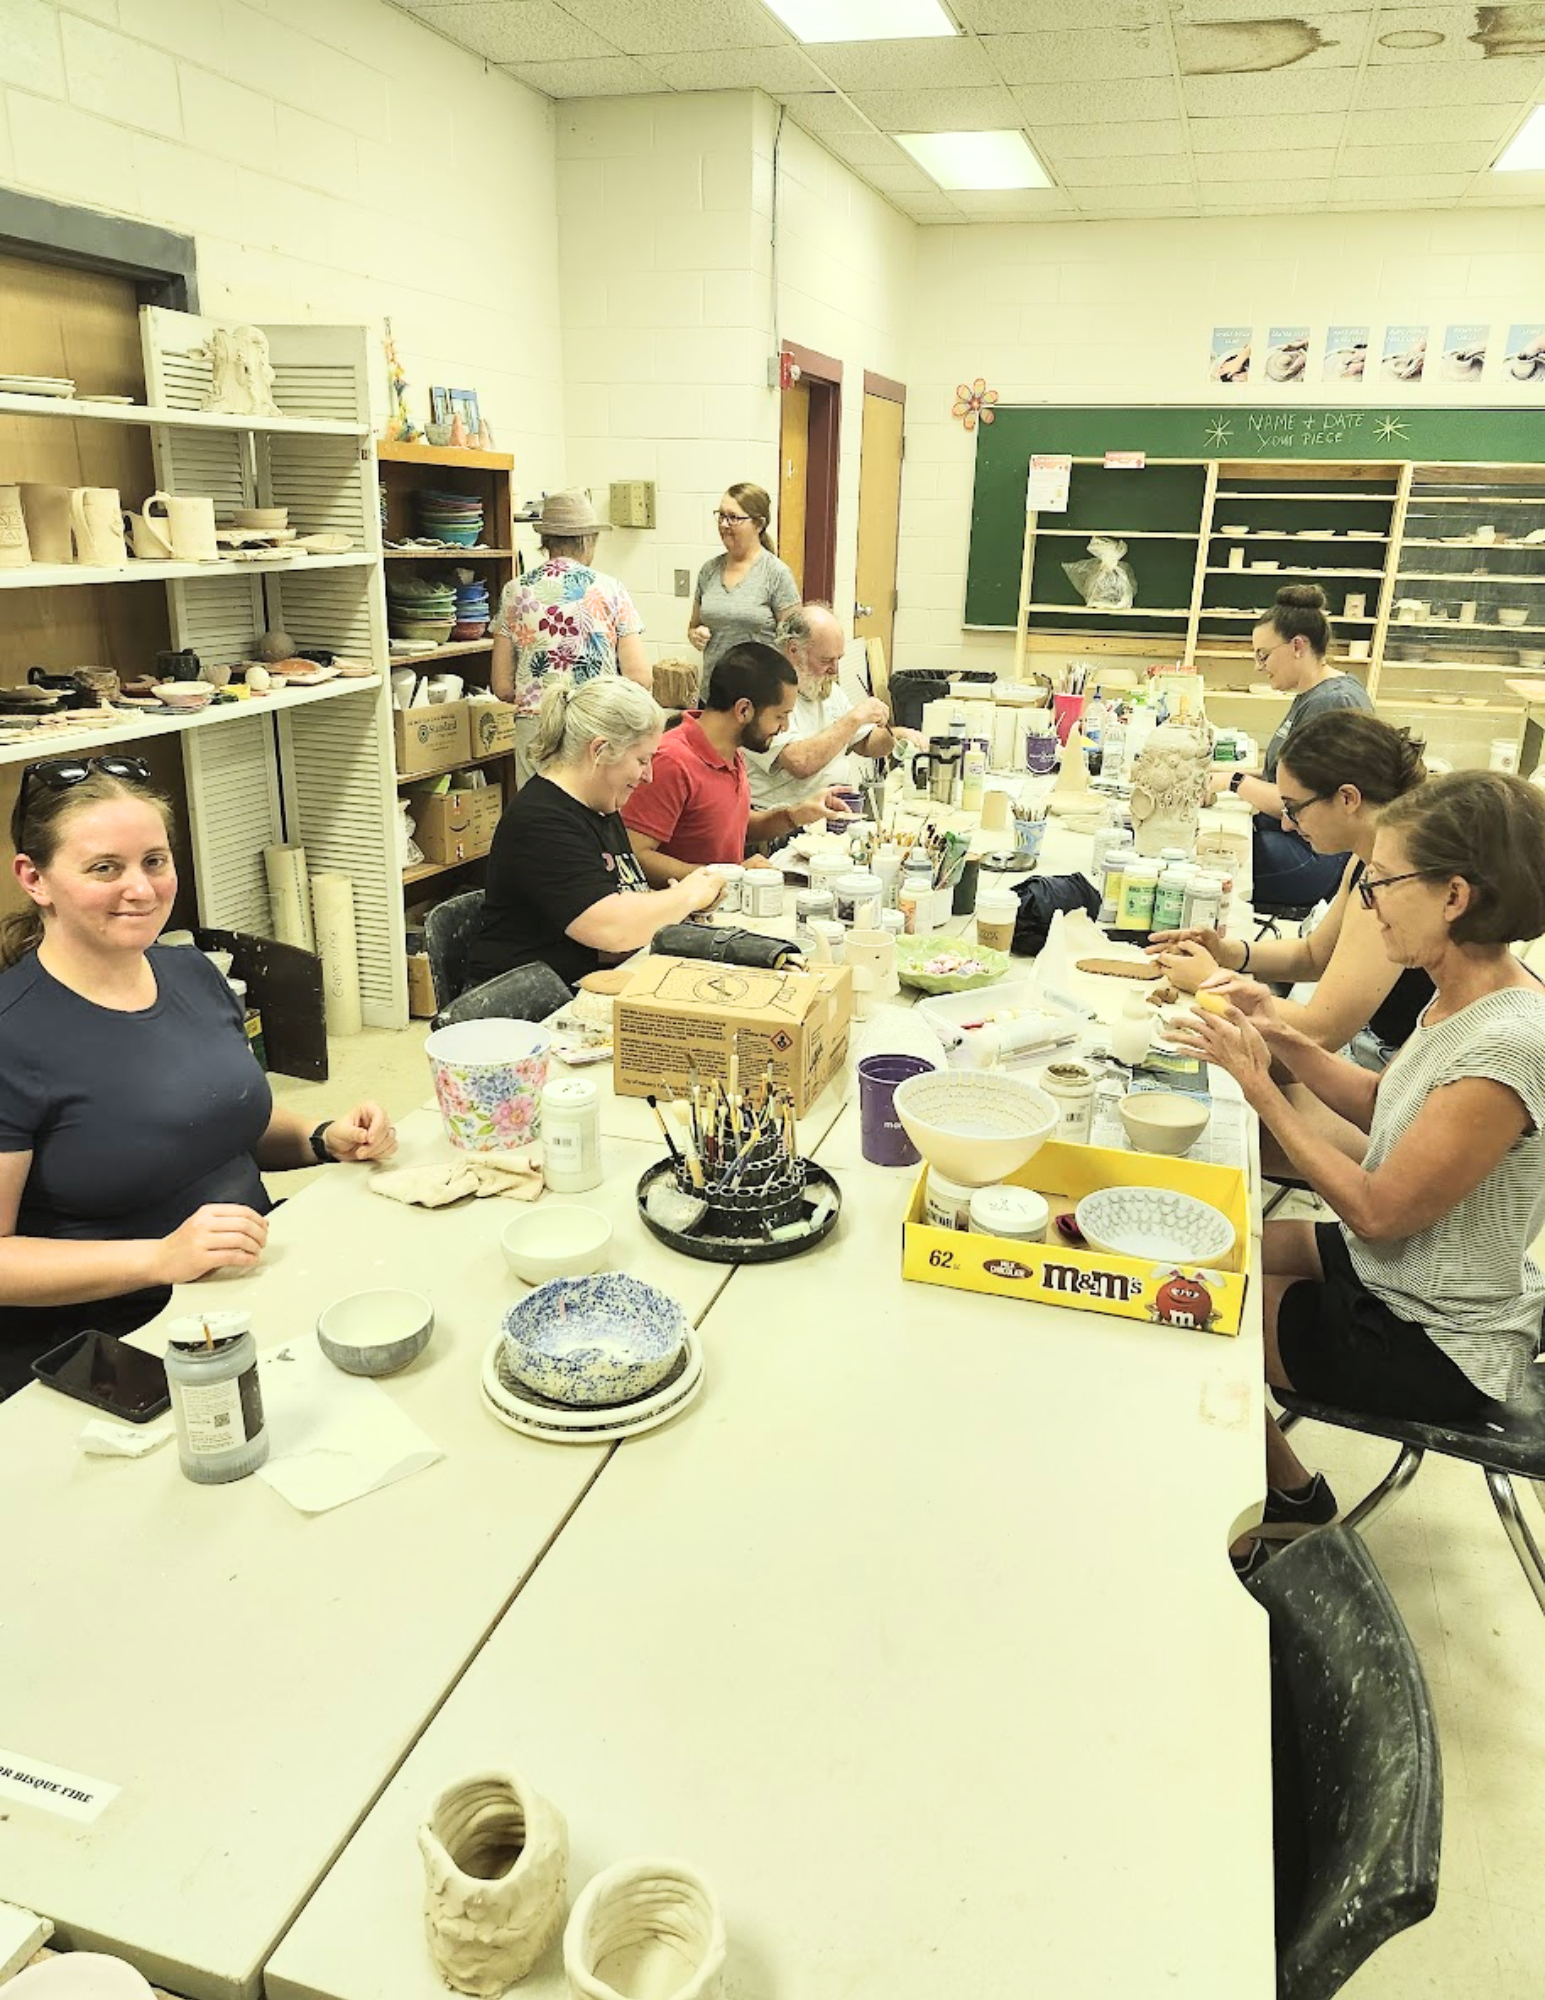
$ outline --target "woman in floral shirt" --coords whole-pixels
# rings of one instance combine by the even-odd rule
[[[529,746],[542,696],[556,678],[566,677],[575,685],[602,674],[620,673],[649,690],[652,676],[641,638],[642,622],[627,590],[619,581],[590,567],[601,523],[585,493],[571,490],[547,496],[537,529],[547,559],[505,587],[493,627],[492,692],[517,709],[517,781],[523,785],[531,774]]]

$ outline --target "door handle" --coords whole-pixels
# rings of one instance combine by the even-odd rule
[[[870,618],[874,616],[873,606],[855,602],[854,613],[854,618]]]

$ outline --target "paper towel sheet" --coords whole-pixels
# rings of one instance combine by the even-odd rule
[[[423,1430],[405,1415],[377,1382],[341,1373],[323,1354],[313,1338],[304,1338],[260,1355],[260,1379],[271,1440],[270,1456],[258,1474],[302,1513],[314,1514],[340,1506],[434,1464],[445,1455]]]

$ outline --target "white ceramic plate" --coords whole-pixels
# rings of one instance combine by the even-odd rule
[[[118,406],[132,406],[135,400],[132,396],[120,394],[75,391],[74,400]]]
[[[549,1441],[587,1444],[616,1441],[644,1433],[668,1422],[695,1401],[704,1383],[703,1355],[695,1331],[688,1331],[681,1368],[662,1387],[634,1403],[587,1409],[568,1409],[531,1396],[508,1374],[503,1355],[504,1337],[501,1331],[485,1353],[480,1384],[484,1405],[497,1420],[519,1433]]]
[[[0,375],[0,393],[49,396],[67,398],[73,396],[75,386],[73,381],[66,378],[40,378],[18,375]]]
[[[1226,1258],[1235,1247],[1235,1227],[1220,1210],[1191,1196],[1158,1187],[1118,1186],[1096,1191],[1080,1200],[1074,1212],[1079,1229],[1092,1246],[1115,1254],[1153,1261],[1208,1265]]]

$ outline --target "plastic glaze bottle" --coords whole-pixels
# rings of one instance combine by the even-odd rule
[[[181,1470],[194,1483],[219,1484],[241,1479],[256,1471],[269,1456],[269,1437],[265,1423],[255,1344],[247,1313],[213,1312],[171,1322],[165,1364],[175,1419]]]

